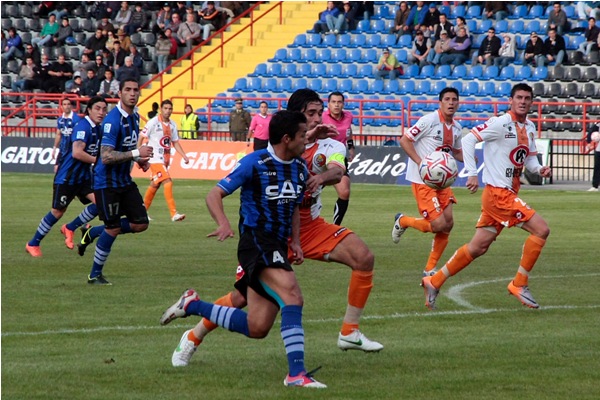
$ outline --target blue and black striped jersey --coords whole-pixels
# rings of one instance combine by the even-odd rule
[[[61,134],[61,140],[59,144],[59,159],[57,160],[57,164],[60,164],[64,154],[70,151],[71,142],[70,137],[72,133],[74,126],[82,119],[79,115],[72,111],[71,118],[65,118],[64,114],[59,117],[57,121],[57,128]]]
[[[93,123],[89,117],[85,117],[76,124],[73,129],[73,133],[68,136],[68,145],[63,153],[61,149],[61,162],[55,175],[54,184],[62,184],[75,185],[84,182],[91,181],[92,177],[91,172],[91,164],[86,163],[73,158],[72,145],[75,141],[82,141],[86,144],[85,151],[96,158],[98,150],[98,142],[100,131],[100,126]]]
[[[302,201],[306,187],[306,181],[309,176],[305,161],[299,157],[289,161],[283,161],[279,159],[266,148],[252,153],[242,158],[231,173],[216,184],[229,194],[241,187],[240,224],[240,235],[248,228],[275,234],[279,240],[286,241],[291,233],[291,221],[294,210]]]
[[[100,150],[102,146],[108,146],[113,148],[119,152],[126,152],[136,149],[139,135],[139,115],[135,112],[129,116],[121,107],[120,101],[108,114],[103,120],[102,124],[100,144]],[[131,161],[117,164],[105,165],[102,161],[100,156],[94,168],[94,181],[93,185],[94,189],[115,188],[122,188],[134,184],[130,173],[131,169]]]

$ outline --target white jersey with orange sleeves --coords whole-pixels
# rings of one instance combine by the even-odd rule
[[[176,124],[173,120],[169,120],[168,127],[160,118],[160,116],[156,116],[148,121],[148,122],[140,134],[142,137],[146,137],[149,140],[147,144],[153,148],[153,156],[149,161],[150,164],[154,164],[165,163],[165,154],[170,154],[172,143],[179,141],[179,138]]]
[[[341,167],[345,171],[345,157],[346,151],[345,147],[341,142],[329,138],[325,139],[321,139],[312,144],[308,144],[302,156],[307,163],[308,169],[311,175],[316,175],[326,171],[328,167],[333,165]],[[320,197],[323,187],[321,186],[316,192],[312,193],[306,192],[304,198],[303,205],[300,209],[301,224],[316,219],[321,213],[322,205]]]
[[[519,188],[519,179],[523,171],[528,156],[537,156],[535,141],[536,127],[528,118],[523,125],[515,121],[513,115],[509,112],[504,115],[490,118],[487,122],[472,129],[471,132],[479,142],[485,142],[483,149],[484,157],[483,182],[492,186],[511,190],[516,193]],[[523,131],[525,129],[526,136],[519,137],[519,131]],[[465,164],[469,157],[465,156]]]
[[[453,150],[457,149],[461,149],[462,126],[457,121],[453,121],[451,126],[442,121],[440,110],[422,116],[405,134],[414,144],[415,149],[418,155],[423,158],[435,151],[445,151],[452,155]],[[419,166],[409,157],[406,178],[408,181],[419,184],[424,184],[419,173]],[[451,134],[451,138],[445,138],[445,129]]]

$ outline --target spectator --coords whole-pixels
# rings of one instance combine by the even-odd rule
[[[409,34],[409,28],[407,22],[410,11],[408,8],[408,5],[406,1],[399,2],[399,7],[395,14],[394,23],[390,29],[389,33],[393,34],[394,32],[398,36],[405,34]]]
[[[115,59],[112,52],[105,48],[105,49],[102,50],[103,64],[107,65],[107,68],[114,72]],[[124,57],[123,60],[124,62]]]
[[[193,108],[190,104],[186,104],[184,108],[184,114],[181,119],[180,124],[181,130],[180,128],[181,139],[196,139],[200,125],[200,123],[197,115],[193,112]]]
[[[435,65],[439,65],[441,61],[442,55],[449,55],[451,49],[450,46],[450,40],[446,31],[442,31],[441,34],[440,40],[436,41],[433,50],[429,53],[427,61],[431,64]]]
[[[103,56],[101,55],[96,55],[94,59],[94,63],[92,67],[93,70],[94,68],[95,76],[99,79],[101,78],[99,77],[104,77],[104,72],[109,69],[108,65],[104,63]]]
[[[51,46],[53,37],[59,30],[59,25],[56,21],[56,17],[54,15],[50,15],[47,23],[43,26],[42,30],[39,35],[40,36],[32,39],[32,44],[39,48],[43,46]]]
[[[73,37],[73,31],[69,23],[68,17],[64,16],[61,21],[61,25],[58,30],[58,31],[53,37],[51,42],[53,46],[57,46],[61,47],[67,44],[75,44],[75,41]]]
[[[125,26],[129,24],[132,16],[132,12],[127,1],[121,2],[121,6],[113,20],[114,20],[114,25],[121,29],[125,29]]]
[[[568,56],[566,50],[566,46],[564,38],[560,35],[559,35],[555,29],[550,29],[548,32],[548,38],[544,42],[544,58],[540,58],[540,66],[544,66],[546,62],[547,63],[555,62],[555,66],[559,66],[563,64],[563,62],[568,62]]]
[[[440,39],[440,35],[442,31],[446,31],[448,35],[448,38],[452,39],[456,36],[455,31],[454,25],[448,21],[446,14],[441,13],[439,17],[439,23],[434,28],[434,40],[436,41]]]
[[[107,65],[114,67],[111,69],[116,70],[124,65],[125,61],[125,57],[127,56],[127,52],[121,47],[121,42],[117,39],[114,43],[114,48],[112,53],[111,54],[114,60],[114,64],[109,64]]]
[[[41,90],[46,91],[46,87],[51,81],[49,73],[51,66],[49,62],[49,58],[47,54],[42,54],[40,63],[39,67],[36,71],[36,75],[34,79],[34,87]]]
[[[133,58],[130,56],[125,57],[124,65],[116,70],[116,79],[120,82],[125,81],[129,79],[133,79],[139,82],[140,78],[140,73],[137,68],[133,64]]]
[[[472,40],[471,34],[466,22],[465,18],[460,16],[456,18],[456,24],[454,30],[456,34],[461,28],[465,29],[466,35],[468,37]]]
[[[191,51],[192,47],[200,43],[201,32],[203,28],[199,24],[194,21],[194,14],[187,14],[187,19],[186,23],[180,25],[177,34],[178,45],[185,46],[185,51],[186,53]]]
[[[119,29],[117,32],[117,38],[119,41],[122,49],[127,52],[131,45],[131,41],[130,37],[126,35],[125,31],[123,29]]]
[[[52,1],[42,1],[39,6],[37,10],[34,12],[34,16],[35,16],[39,18],[43,18],[48,17],[50,12],[54,11],[56,7],[56,2]]]
[[[369,20],[374,13],[374,1],[355,1],[351,3],[353,14],[352,18],[355,20]]]
[[[233,141],[241,141],[245,142],[247,137],[248,130],[251,123],[251,115],[247,111],[243,109],[243,103],[242,99],[237,99],[235,102],[235,109],[230,112],[229,121],[229,129]]]
[[[155,61],[157,65],[159,72],[165,71],[169,63],[168,62],[169,57],[172,45],[171,40],[164,34],[166,33],[161,32],[155,46],[156,53],[156,57]]]
[[[25,49],[22,60],[22,64],[26,64],[26,57],[31,56],[35,65],[40,65],[41,57],[40,51],[35,47],[31,44],[25,44]],[[3,44],[2,48],[6,47]]]
[[[420,30],[424,29],[423,24],[428,11],[428,9],[424,7],[424,1],[417,1],[416,4],[411,7],[407,22],[409,28],[407,33],[415,33]]]
[[[547,24],[547,31],[548,33],[551,29],[555,29],[557,34],[562,36],[564,31],[565,31],[568,23],[567,17],[565,12],[562,8],[560,2],[555,2],[553,5],[553,10],[549,14]]]
[[[239,16],[249,8],[248,6],[248,2],[242,1],[220,1],[221,7],[226,8],[232,11],[233,12],[235,17]]]
[[[86,77],[83,81],[82,88],[80,92],[81,96],[90,97],[96,96],[100,89],[100,82],[97,77],[94,69],[91,68],[86,71]]]
[[[508,17],[509,13],[507,6],[507,2],[501,1],[485,1],[484,11],[482,15],[484,20],[490,19],[494,16],[496,21],[502,20]]]
[[[578,1],[576,5],[576,9],[578,17],[578,19],[582,20],[586,20],[590,17],[596,18],[600,18],[600,2],[597,1],[593,2],[587,1]]]
[[[218,30],[221,26],[221,13],[216,9],[214,1],[208,1],[206,4],[206,8],[202,9],[198,14],[199,18],[198,23],[202,28],[203,31],[202,36],[202,41],[207,40],[210,35],[211,31]]]
[[[585,55],[589,55],[594,45],[598,46],[597,41],[598,43],[600,30],[596,25],[596,19],[591,16],[588,20],[588,27],[586,30],[584,35],[586,40],[580,44],[578,50]]]
[[[155,117],[158,113],[159,108],[159,104],[157,102],[153,102],[152,104],[152,108],[150,112],[149,111],[147,115],[149,120]]]
[[[11,83],[11,88],[14,93],[15,92],[31,91],[35,87],[36,67],[31,56],[26,56],[25,62],[21,67],[18,75],[19,79]]]
[[[435,26],[440,23],[440,12],[437,8],[436,3],[431,3],[425,15],[425,19],[424,20],[423,25],[426,29],[424,31],[426,37],[433,37],[434,35]],[[448,33],[448,37],[450,37],[449,31]]]
[[[142,31],[146,27],[147,23],[147,17],[146,13],[142,8],[142,4],[138,1],[135,5],[134,9],[131,14],[130,22],[124,27],[125,32],[130,36],[135,33]]]
[[[524,60],[525,64],[531,64],[534,66],[543,65],[544,54],[544,49],[543,42],[539,38],[536,32],[532,32],[530,35],[530,39],[527,41],[525,50],[524,51]]]
[[[142,74],[143,72],[143,60],[142,56],[138,51],[136,46],[132,44],[129,47],[129,56],[132,57],[134,67],[136,67],[139,73]]]
[[[399,73],[401,74],[401,67],[399,62],[394,55],[390,54],[389,48],[385,48],[383,51],[381,56],[376,67],[375,76],[375,80],[381,80],[387,76],[390,80],[396,79]]]
[[[165,31],[170,26],[172,13],[171,10],[170,3],[166,2],[158,13],[155,25],[153,26],[152,30],[154,34],[158,34],[161,31]]]
[[[73,76],[73,79],[66,82],[65,89],[65,93],[69,93],[79,95],[77,96],[82,96],[83,84],[82,78],[79,72],[75,72]]]
[[[353,15],[350,2],[345,0],[343,3],[343,12],[341,12],[333,22],[333,33],[336,34],[343,32],[349,31],[355,28],[356,22],[353,18]],[[329,26],[329,21],[334,17],[328,17],[328,28]]]
[[[69,1],[65,1],[63,2],[58,2],[55,9],[49,13],[47,14],[50,15],[55,15],[57,21],[62,19],[63,17],[67,16],[75,10],[79,5],[77,2]]]
[[[171,49],[169,56],[170,59],[174,60],[178,58],[178,43],[174,36],[173,36],[171,28],[167,28],[164,33],[167,38],[171,43],[172,44]]]
[[[113,78],[113,71],[107,69],[104,76],[106,78],[100,82],[98,94],[96,95],[106,98],[117,98],[119,91],[119,82]]]
[[[115,31],[114,25],[109,21],[109,17],[106,13],[101,16],[101,20],[99,24],[97,25],[97,29],[101,29],[103,31]]]
[[[91,58],[93,54],[94,55],[101,54],[102,49],[104,49],[106,45],[107,39],[102,33],[102,29],[96,29],[94,36],[90,37],[85,43],[84,53],[90,55]]]
[[[431,43],[430,39],[424,37],[423,31],[418,31],[415,36],[412,46],[411,52],[408,56],[408,61],[412,64],[418,63],[421,68],[428,64],[427,58],[432,50],[431,47]]]
[[[5,46],[2,50],[3,54],[2,55],[3,68],[5,67],[5,63],[9,60],[13,58],[18,58],[22,57],[23,53],[23,45],[21,37],[18,34],[15,28],[11,27],[8,31],[8,38]]]
[[[502,45],[499,51],[499,56],[494,59],[494,65],[498,67],[500,70],[509,64],[515,61],[516,57],[516,43],[514,34],[506,33],[502,33],[503,41]]]
[[[329,30],[328,21],[327,23],[328,18],[336,18],[340,13],[339,9],[335,5],[334,1],[328,1],[327,4],[326,9],[319,14],[319,20],[314,24],[313,29],[316,33],[333,33],[333,28]]]
[[[173,13],[171,22],[169,26],[169,27],[175,34],[175,39],[178,40],[178,38],[176,34],[181,26],[182,25],[182,21],[186,21],[187,19],[187,13],[186,16],[186,20],[184,20],[180,19],[180,15],[176,13]],[[195,15],[194,17],[194,23],[195,21]]]
[[[94,61],[90,61],[89,56],[86,54],[82,54],[80,59],[74,67],[74,72],[79,72],[82,77],[86,75],[86,74],[89,69],[94,67]]]
[[[114,20],[121,6],[121,2],[119,1],[109,1],[107,2],[106,3],[106,12],[108,16],[111,20]]]
[[[64,54],[60,54],[57,61],[52,64],[48,73],[50,76],[49,82],[47,86],[47,92],[58,93],[63,93],[65,90],[65,83],[73,77],[73,69],[71,63],[66,61]]]
[[[470,38],[466,34],[466,30],[463,28],[459,28],[455,37],[451,40],[449,45],[450,49],[448,52],[443,54],[440,60],[440,64],[450,64],[455,66],[464,64],[468,58],[471,46],[471,42]]]
[[[179,1],[177,2],[176,3],[176,7],[173,11],[172,14],[172,18],[174,15],[178,15],[178,17],[179,21],[183,21],[186,20],[187,9],[186,2],[184,1]]]
[[[114,52],[114,43],[117,39],[118,40],[114,32],[110,31],[103,31],[103,36],[107,38],[105,45],[105,48],[112,52],[113,50]]]
[[[472,65],[476,65],[478,63],[484,64],[488,66],[493,65],[494,59],[499,56],[499,51],[501,47],[501,42],[499,38],[495,35],[495,30],[492,26],[488,31],[486,38],[484,38],[478,51],[474,55],[472,61]]]

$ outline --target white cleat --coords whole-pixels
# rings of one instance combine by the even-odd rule
[[[184,367],[188,365],[193,355],[196,351],[197,347],[194,342],[188,339],[188,334],[192,331],[191,329],[184,332],[179,343],[172,356],[172,365],[175,367]]]
[[[534,308],[535,309],[539,308],[539,305],[533,297],[529,290],[528,286],[524,286],[520,287],[515,286],[512,280],[507,287],[509,294],[514,296],[524,305],[530,308]]]
[[[361,350],[367,352],[377,352],[382,350],[384,346],[378,342],[372,341],[363,334],[359,330],[355,330],[354,332],[348,335],[343,335],[339,332],[338,340],[337,344],[340,349],[345,351],[350,350]]]
[[[421,287],[423,287],[426,301],[425,306],[431,310],[435,309],[435,302],[437,297],[440,291],[432,285],[431,280],[431,276],[427,276],[422,279]]]
[[[392,231],[392,239],[394,243],[399,243],[401,237],[404,233],[406,230],[406,228],[402,228],[400,224],[400,220],[403,215],[402,213],[398,213],[397,215],[396,213],[394,225]]]
[[[184,318],[188,316],[186,310],[189,304],[193,301],[199,300],[199,297],[196,291],[192,289],[187,289],[182,295],[177,302],[167,309],[163,314],[160,319],[160,324],[165,325],[178,318]]]
[[[186,217],[185,214],[181,214],[177,213],[170,219],[172,219],[172,223],[173,222],[183,221],[185,218]]]
[[[303,387],[321,389],[328,387],[324,384],[315,380],[309,373],[302,373],[294,377],[287,375],[283,382],[284,385],[288,387]]]

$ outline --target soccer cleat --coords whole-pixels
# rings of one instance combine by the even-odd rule
[[[40,246],[30,246],[27,242],[25,248],[26,252],[30,254],[33,257],[42,257],[42,254]]]
[[[425,297],[425,306],[431,310],[435,309],[435,304],[436,298],[439,294],[439,290],[435,288],[431,282],[432,276],[427,276],[422,279],[421,285],[424,289]]]
[[[514,296],[524,305],[530,308],[539,308],[539,304],[535,300],[529,290],[528,286],[524,286],[520,287],[515,286],[512,280],[507,287],[509,294]]]
[[[67,248],[72,249],[74,248],[73,238],[74,236],[74,231],[68,229],[66,224],[61,226],[61,232],[65,237],[65,244]]]
[[[91,225],[87,224],[83,227],[81,227],[82,238],[80,242],[80,243],[77,244],[78,250],[78,254],[82,257],[85,253],[86,249],[89,244],[93,243],[94,239],[90,235]]]
[[[110,283],[102,274],[100,275],[92,278],[89,274],[88,277],[88,284],[95,285],[112,285],[112,283]]]
[[[283,382],[284,385],[290,387],[300,387],[315,388],[319,389],[328,387],[324,384],[315,380],[311,374],[320,368],[320,367],[308,373],[306,372],[300,373],[299,375],[292,377],[288,374]]]
[[[185,218],[186,217],[185,214],[180,214],[176,212],[176,214],[171,218],[173,223],[174,222],[183,221]]]
[[[591,192],[598,192],[599,190],[599,189],[595,187],[592,187],[586,191]]]
[[[186,312],[187,306],[193,301],[201,300],[200,299],[197,293],[194,289],[187,289],[182,295],[177,302],[168,308],[163,314],[160,319],[160,324],[165,325],[177,318],[185,318],[188,316]]]
[[[437,271],[437,269],[433,268],[435,269],[427,270],[423,270],[422,276],[424,277],[431,276],[435,275],[435,274]]]
[[[343,335],[339,332],[338,340],[337,344],[340,349],[344,351],[351,350],[361,350],[367,352],[378,352],[383,349],[384,346],[378,342],[372,341],[363,334],[358,330],[354,330],[351,334],[347,335]]]
[[[395,222],[392,231],[392,239],[394,243],[399,243],[400,239],[404,232],[405,232],[406,228],[402,228],[400,224],[400,220],[403,215],[402,213],[398,213],[395,217]]]
[[[193,355],[196,351],[197,347],[194,342],[188,339],[188,335],[191,331],[191,329],[184,332],[179,343],[172,356],[172,365],[175,367],[184,367],[188,365]]]

